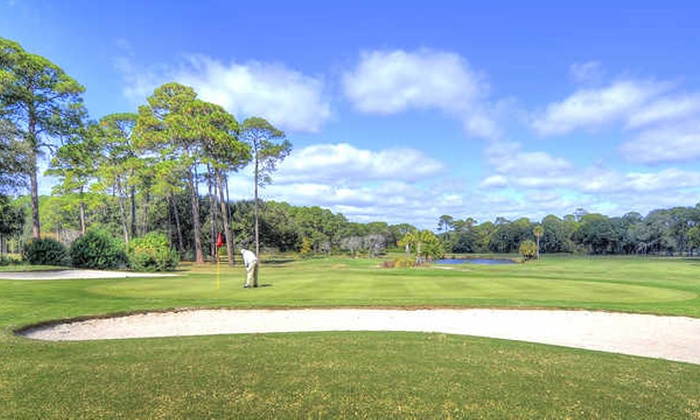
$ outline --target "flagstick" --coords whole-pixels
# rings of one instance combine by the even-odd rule
[[[217,259],[217,276],[216,289],[218,290],[220,286],[220,252],[219,254],[220,249],[221,248],[217,247],[217,253],[216,251]]]

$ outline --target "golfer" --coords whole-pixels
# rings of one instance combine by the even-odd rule
[[[246,249],[241,249],[241,252],[246,270],[246,282],[243,288],[251,288],[251,282],[253,287],[258,287],[258,259],[254,253]]]

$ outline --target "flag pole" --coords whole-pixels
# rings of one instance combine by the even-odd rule
[[[216,248],[217,270],[217,277],[216,286],[217,290],[219,289],[220,285],[220,249],[223,244],[223,237],[221,232],[219,232],[217,236]]]

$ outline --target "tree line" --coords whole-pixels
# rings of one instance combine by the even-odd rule
[[[537,242],[539,253],[580,253],[600,255],[613,254],[636,255],[692,255],[700,246],[700,203],[693,207],[675,207],[668,209],[657,209],[644,216],[637,212],[629,212],[619,217],[611,217],[597,213],[588,213],[583,208],[561,218],[554,215],[548,215],[539,222],[532,222],[526,218],[520,218],[512,221],[502,218],[478,224],[473,218],[456,219],[448,215],[440,216],[438,223],[438,230],[447,250],[456,253],[517,253],[522,242],[529,240]]]

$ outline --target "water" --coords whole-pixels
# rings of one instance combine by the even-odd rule
[[[514,264],[515,262],[511,260],[505,259],[481,258],[477,258],[473,259],[442,259],[433,261],[433,263],[438,264],[476,264],[493,265]]]

